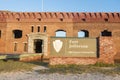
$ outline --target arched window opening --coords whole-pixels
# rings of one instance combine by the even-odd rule
[[[101,32],[101,36],[112,36],[112,32],[108,31],[109,30],[105,30]]]
[[[63,18],[60,18],[60,21],[63,21]]]
[[[103,20],[106,22],[110,21],[106,18]]]
[[[13,34],[14,38],[22,38],[22,30],[13,30]]]
[[[89,32],[86,30],[82,30],[78,32],[78,37],[89,37]]]
[[[57,30],[56,33],[56,37],[66,37],[66,31],[62,30]]]
[[[41,21],[41,18],[38,18],[38,21]]]
[[[81,31],[78,32],[78,37],[85,37],[85,32]]]
[[[82,21],[85,22],[87,20],[83,18]]]
[[[20,18],[16,18],[17,21],[20,21]]]

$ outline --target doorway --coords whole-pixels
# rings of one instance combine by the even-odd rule
[[[43,53],[43,40],[39,39],[35,39],[34,42],[34,52],[37,53]]]

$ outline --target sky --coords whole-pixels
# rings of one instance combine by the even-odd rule
[[[0,10],[5,10],[19,12],[120,12],[120,0],[43,0],[43,11],[42,8],[42,0],[0,0]]]

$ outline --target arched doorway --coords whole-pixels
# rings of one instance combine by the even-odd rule
[[[48,36],[46,34],[36,33],[31,33],[33,34],[28,34],[28,53],[41,53],[47,55],[48,39]]]

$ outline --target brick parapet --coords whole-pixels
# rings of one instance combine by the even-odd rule
[[[109,13],[105,12],[95,12],[97,13],[91,12],[85,12],[87,13],[83,12],[16,12],[4,11],[0,11],[0,22],[16,22],[14,21],[18,22],[16,21],[25,22],[41,22],[39,21],[44,22],[62,22],[60,21],[65,22],[120,22],[120,12]]]

